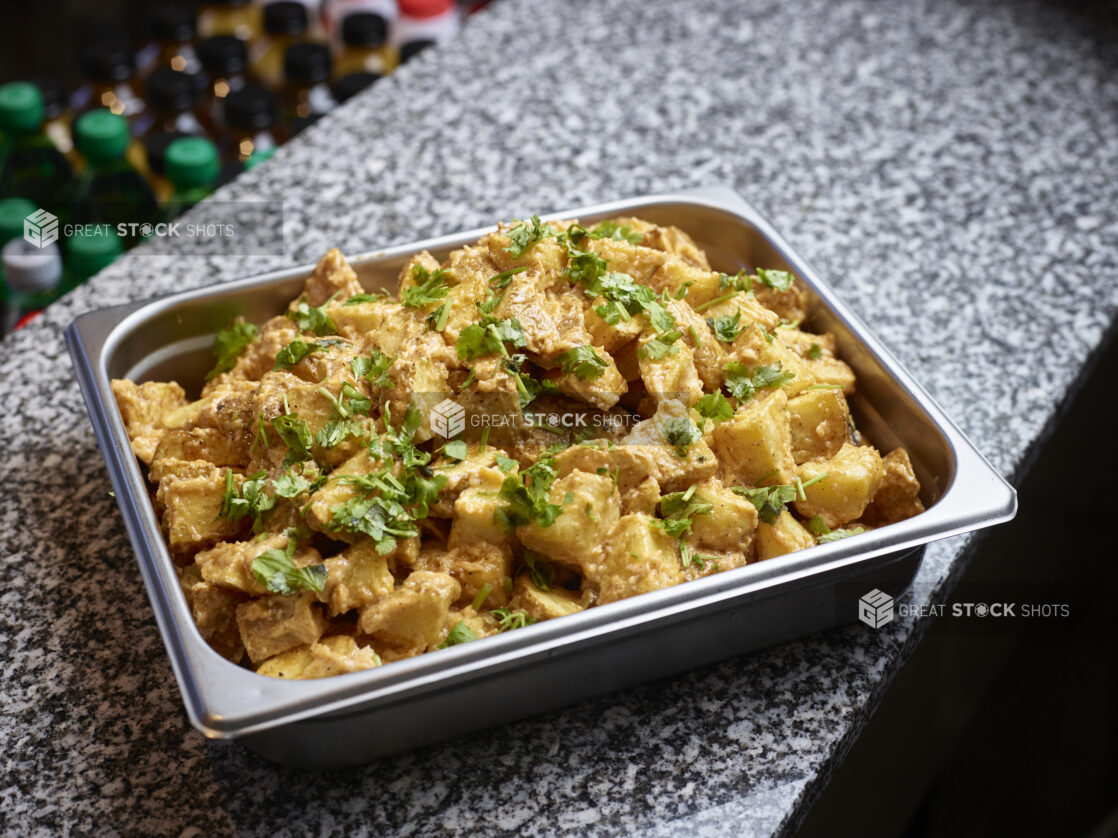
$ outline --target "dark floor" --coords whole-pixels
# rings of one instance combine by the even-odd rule
[[[1113,386],[1118,380],[1118,340],[1112,340],[1018,488],[1020,505],[1016,520],[989,533],[948,603],[1013,602],[1068,604],[1069,618],[984,620],[944,617],[936,620],[800,830],[799,838],[849,835],[915,838],[989,836],[1078,836],[1101,838],[1118,835],[1118,426]]]

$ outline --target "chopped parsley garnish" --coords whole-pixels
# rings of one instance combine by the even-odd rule
[[[436,331],[443,331],[446,327],[451,311],[451,305],[449,301],[439,306],[426,317],[426,322],[429,327]]]
[[[389,295],[383,292],[377,293],[363,293],[351,296],[341,304],[344,306],[352,306],[366,303],[373,302],[387,298]]]
[[[556,477],[554,457],[545,456],[533,465],[516,475],[506,477],[498,494],[506,504],[494,511],[494,522],[509,532],[520,526],[534,523],[541,527],[551,526],[562,512],[562,505],[549,503],[549,490]]]
[[[656,361],[679,353],[679,347],[674,345],[682,336],[682,332],[678,330],[671,330],[660,334],[644,343],[638,351],[638,356]]]
[[[237,321],[227,328],[219,331],[215,337],[212,351],[216,361],[215,366],[207,374],[204,380],[209,381],[218,375],[232,370],[242,352],[253,340],[257,332],[257,327],[250,323]]]
[[[274,488],[276,496],[291,499],[296,497],[305,492],[313,491],[316,485],[300,474],[296,474],[293,470],[289,470],[273,481]]]
[[[783,371],[779,363],[771,365],[759,365],[751,369],[737,361],[733,361],[724,366],[726,388],[732,396],[740,402],[745,403],[754,397],[759,389],[778,387],[795,377],[795,373]]]
[[[339,340],[326,340],[309,343],[296,339],[283,348],[277,355],[273,366],[273,370],[290,370],[313,352],[322,351],[335,346],[344,345],[347,341]]]
[[[787,291],[792,285],[795,279],[794,275],[788,272],[779,270],[767,270],[758,268],[756,272],[757,279],[764,285],[772,289],[779,291]]]
[[[404,289],[400,294],[400,302],[405,306],[424,310],[429,305],[445,298],[449,292],[449,286],[446,281],[447,272],[441,269],[430,272],[421,264],[415,264],[412,268],[412,277],[415,284]]]
[[[599,282],[608,272],[608,262],[596,253],[592,251],[582,251],[568,243],[567,247],[568,255],[568,264],[564,271],[565,276],[591,290],[596,290],[599,286]]]
[[[406,539],[419,535],[414,518],[400,502],[408,499],[406,487],[385,469],[374,475],[346,481],[364,487],[379,489],[380,494],[355,497],[332,508],[332,517],[328,528],[368,535],[372,540],[378,553],[384,555],[392,552],[397,544],[397,539]]]
[[[852,528],[840,528],[829,532],[818,537],[816,541],[820,544],[828,543],[865,532],[864,528],[860,526]]]
[[[713,505],[695,494],[697,487],[693,486],[684,492],[671,493],[662,497],[660,501],[660,511],[663,517],[656,522],[670,535],[677,538],[681,538],[691,532],[693,518],[697,515],[709,515],[713,510]]]
[[[472,324],[463,329],[456,342],[456,349],[459,360],[470,361],[487,355],[498,354],[506,358],[510,356],[504,344],[510,343],[517,347],[525,347],[527,340],[520,323],[516,318],[501,320],[486,316],[480,324]]]
[[[529,270],[529,265],[524,265],[507,270],[492,277],[487,281],[499,290],[505,289],[511,282],[513,277],[518,274]]]
[[[287,546],[283,551],[277,548],[269,549],[252,561],[251,569],[257,581],[269,591],[276,594],[291,595],[301,590],[322,592],[327,578],[327,571],[324,564],[296,568],[292,562],[297,540],[289,532]]]
[[[707,322],[719,340],[728,343],[732,343],[745,327],[740,325],[741,315],[741,310],[739,309],[732,315],[728,315],[717,317],[708,318]]]
[[[731,420],[734,415],[734,408],[720,391],[702,396],[696,403],[694,407],[700,415],[718,422]]]
[[[300,299],[295,309],[286,311],[285,315],[296,323],[301,332],[309,332],[321,337],[336,334],[337,328],[325,310],[337,295],[335,292],[321,307],[310,307],[306,300]]]
[[[469,642],[479,639],[477,634],[472,631],[464,621],[460,621],[451,628],[445,640],[436,647],[442,649]]]
[[[736,275],[729,275],[724,273],[720,273],[718,283],[719,291],[724,292],[731,291],[752,294],[752,279],[744,269],[740,269]]]
[[[561,370],[564,375],[574,374],[580,381],[594,381],[601,377],[609,367],[608,363],[596,353],[594,349],[588,345],[576,347],[560,355],[558,359],[561,365]]]
[[[511,242],[505,249],[512,257],[517,258],[531,248],[545,237],[557,235],[555,229],[549,224],[541,223],[539,215],[532,215],[530,223],[518,220],[515,226],[505,233]]]
[[[267,481],[267,473],[262,470],[244,480],[238,491],[231,469],[225,469],[225,489],[220,511],[220,516],[234,521],[246,516],[251,516],[253,520],[253,533],[260,533],[263,529],[263,515],[273,508],[275,503],[275,496],[263,492]]]
[[[459,461],[467,459],[469,452],[466,442],[462,440],[452,440],[447,442],[443,448],[443,452],[447,458]]]
[[[646,313],[653,328],[658,332],[664,332],[671,329],[675,324],[675,318],[664,306],[662,301],[650,287],[639,284],[627,274],[612,272],[603,274],[586,287],[586,293],[592,297],[603,296],[608,302],[595,308],[595,312],[606,322],[613,326],[642,312]]]
[[[765,523],[773,524],[789,503],[798,500],[806,500],[804,489],[825,479],[829,474],[823,473],[803,483],[798,477],[795,483],[755,488],[733,487],[733,491],[749,500],[758,511],[760,519]]]
[[[374,388],[394,388],[394,383],[387,377],[388,369],[397,361],[397,356],[389,357],[376,349],[372,349],[368,357],[362,356],[354,358],[351,362],[351,368],[355,377],[359,378],[363,377],[370,382]]]
[[[528,571],[531,582],[540,590],[545,592],[550,591],[554,582],[555,572],[554,565],[541,561],[539,556],[531,551],[525,551],[523,558],[524,566]]]
[[[518,466],[518,460],[513,459],[498,455],[495,459],[495,466],[503,473],[508,473],[512,471],[512,469]]]
[[[812,360],[819,360],[822,356],[822,346],[817,342],[813,342],[807,352],[807,357]]]
[[[310,448],[312,443],[312,436],[306,421],[289,412],[272,418],[272,426],[279,437],[290,450],[285,460],[286,465],[311,458]],[[287,411],[286,396],[285,398],[285,411]]]
[[[536,622],[536,618],[527,614],[525,610],[511,610],[507,608],[497,608],[489,612],[498,620],[498,631],[503,632],[523,628]]]
[[[674,448],[677,456],[683,458],[687,456],[687,451],[690,445],[699,438],[700,434],[699,430],[689,417],[673,417],[666,420],[663,424],[663,431],[667,440]]]
[[[594,239],[611,239],[628,242],[635,245],[640,244],[643,239],[643,234],[634,230],[631,225],[620,225],[615,221],[607,219],[599,223],[589,232],[589,236]]]

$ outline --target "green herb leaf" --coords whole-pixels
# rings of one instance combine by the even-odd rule
[[[777,486],[753,488],[733,487],[734,492],[751,501],[758,511],[760,520],[768,524],[773,524],[785,509],[786,505],[794,501],[797,495],[796,485],[778,485]]]
[[[598,355],[592,347],[588,345],[576,347],[561,354],[558,358],[561,365],[561,370],[564,375],[574,374],[580,381],[594,381],[601,377],[609,367],[608,363]]]
[[[519,347],[526,345],[526,337],[518,320],[514,318],[499,321],[487,315],[480,324],[471,324],[461,331],[455,345],[459,360],[469,361],[492,354],[500,354],[504,357],[510,357],[504,343],[510,343]]]
[[[388,295],[382,292],[380,293],[363,293],[352,296],[342,303],[343,306],[353,306],[366,303],[379,301],[385,299]]]
[[[492,277],[488,280],[491,285],[500,290],[505,289],[511,282],[513,277],[518,274],[529,270],[529,265],[524,265],[507,270]]]
[[[739,309],[732,315],[727,315],[718,317],[708,318],[707,322],[719,340],[731,344],[745,327],[740,325],[741,315],[741,310]]]
[[[673,417],[666,420],[663,425],[663,431],[669,443],[673,446],[678,457],[686,457],[689,446],[701,436],[699,430],[689,417]]]
[[[253,340],[257,332],[256,326],[250,323],[242,322],[234,322],[231,326],[218,332],[214,339],[213,354],[216,360],[216,365],[206,375],[205,380],[210,381],[218,375],[232,370],[242,352]]]
[[[658,335],[642,345],[638,351],[638,356],[656,361],[679,353],[679,347],[674,345],[682,336],[682,332],[678,330],[672,330]]]
[[[607,219],[597,224],[589,233],[590,237],[596,239],[611,239],[625,241],[635,245],[640,244],[643,239],[643,234],[635,231],[631,225],[620,225],[615,221]]]
[[[497,608],[490,612],[498,621],[498,631],[503,632],[523,628],[536,622],[536,618],[527,614],[525,610],[511,610],[507,608]]]
[[[755,366],[751,369],[736,360],[724,366],[726,388],[734,398],[744,403],[753,398],[758,389],[778,387],[795,377],[795,373],[782,371],[780,364]]]
[[[293,564],[292,560],[297,542],[293,535],[289,534],[286,549],[282,550],[275,548],[266,551],[253,560],[251,567],[253,573],[258,582],[271,592],[287,596],[302,590],[322,592],[327,578],[326,566],[322,564],[297,568]]]
[[[495,464],[500,471],[504,473],[508,473],[519,464],[517,460],[498,455],[495,459]]]
[[[326,313],[326,308],[338,294],[334,294],[320,307],[310,307],[306,301],[301,299],[294,310],[288,310],[284,315],[296,322],[300,332],[309,332],[321,337],[337,333],[336,325]]]
[[[822,356],[822,346],[817,342],[813,342],[810,347],[807,353],[807,357],[812,360],[819,360]]]
[[[415,284],[404,289],[400,295],[400,302],[405,306],[420,309],[424,309],[429,305],[445,298],[449,292],[449,286],[446,280],[447,272],[441,269],[430,272],[422,265],[414,264],[412,270],[412,276]]]
[[[702,396],[695,405],[696,411],[702,416],[718,422],[727,421],[734,417],[734,408],[720,391]]]
[[[231,469],[225,469],[225,490],[220,510],[220,516],[234,521],[246,516],[251,516],[253,520],[253,533],[260,533],[263,529],[263,515],[273,508],[275,503],[275,496],[265,493],[264,489],[267,483],[266,471],[261,471],[245,479],[239,490],[237,490]]]
[[[840,528],[829,532],[818,537],[816,541],[820,544],[828,543],[865,532],[864,528],[859,526],[850,529],[844,528]]]
[[[549,490],[556,477],[554,457],[546,456],[518,475],[506,477],[499,494],[505,505],[494,511],[494,522],[509,532],[519,526],[534,523],[542,527],[550,527],[562,512],[562,505],[549,503]]]
[[[505,249],[512,257],[517,258],[547,236],[556,236],[556,231],[549,224],[542,224],[538,215],[532,215],[530,223],[522,221],[517,221],[515,226],[506,233],[511,242]]]
[[[460,621],[451,628],[445,640],[436,647],[442,649],[461,644],[477,640],[478,636],[474,633],[464,621]]]
[[[795,279],[794,275],[788,272],[779,270],[767,270],[758,268],[756,272],[757,279],[766,286],[777,291],[787,291],[792,285]]]
[[[446,443],[443,449],[444,455],[450,459],[461,461],[466,460],[469,454],[468,447],[465,441],[461,440],[451,440]]]
[[[452,308],[449,301],[442,304],[426,317],[426,322],[431,329],[441,332],[445,330]]]

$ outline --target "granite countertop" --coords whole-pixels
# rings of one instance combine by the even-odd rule
[[[1118,302],[1118,39],[1103,9],[1043,1],[881,5],[868,0],[781,2],[601,0],[501,0],[476,17],[456,43],[427,53],[323,121],[222,192],[224,200],[259,198],[284,202],[283,248],[255,257],[129,254],[2,345],[0,420],[5,489],[0,519],[0,832],[25,835],[102,833],[183,836],[349,834],[403,835],[698,834],[767,835],[793,829],[926,627],[909,617],[876,631],[855,625],[353,771],[315,775],[274,767],[233,742],[207,741],[188,724],[63,346],[62,331],[76,313],[316,258],[331,245],[352,251],[597,201],[710,184],[729,184],[761,209],[839,291],[1004,474],[1017,475],[1110,325]],[[914,603],[939,600],[966,563],[969,540],[957,537],[930,547],[910,595]]]

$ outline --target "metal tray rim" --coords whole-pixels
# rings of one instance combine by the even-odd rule
[[[109,389],[107,363],[115,348],[146,318],[164,308],[226,292],[252,289],[306,274],[313,266],[304,265],[80,315],[67,329],[66,340],[137,560],[192,723],[208,736],[231,737],[382,700],[391,701],[412,690],[431,689],[554,651],[559,646],[589,642],[615,632],[634,631],[647,622],[668,619],[724,601],[863,563],[876,557],[1012,518],[1016,508],[1016,494],[946,415],[812,269],[755,210],[730,188],[709,187],[691,191],[644,196],[549,214],[547,219],[638,212],[642,205],[691,203],[728,212],[756,228],[802,277],[921,408],[946,441],[954,460],[954,476],[937,502],[922,515],[850,540],[831,543],[587,611],[567,618],[447,650],[436,656],[420,656],[379,669],[310,682],[282,681],[261,676],[227,661],[207,646],[184,607],[186,600],[169,592],[174,570],[162,538],[149,538],[152,515],[145,482],[132,452]],[[494,229],[490,226],[353,255],[354,262],[458,245]]]

